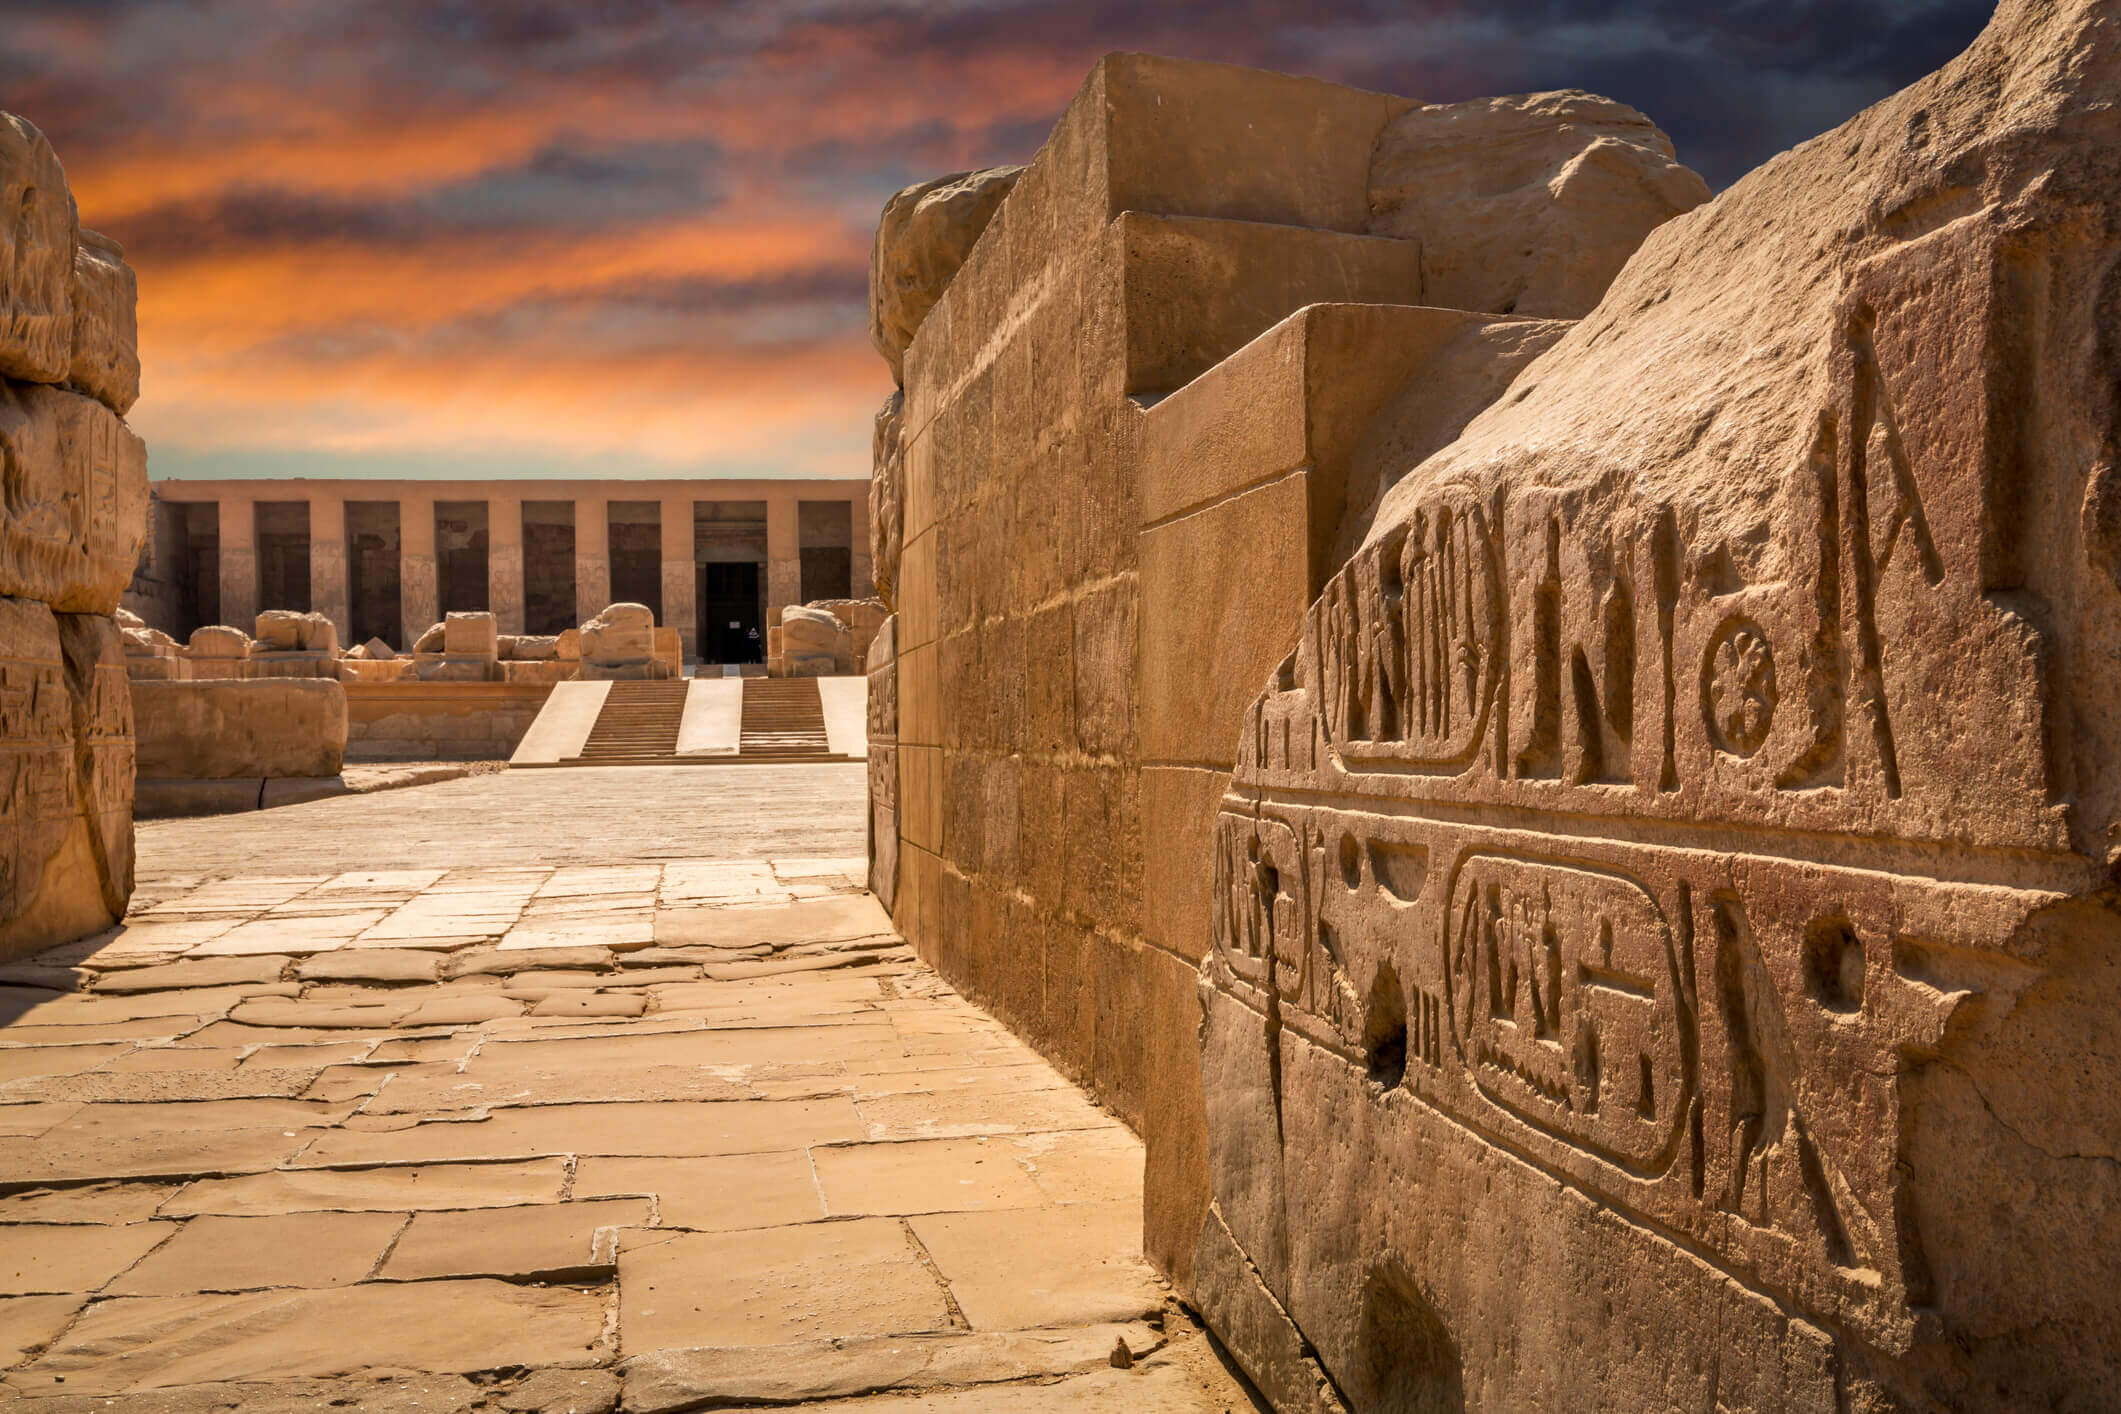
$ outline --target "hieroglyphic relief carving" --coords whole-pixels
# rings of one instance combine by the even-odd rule
[[[1350,761],[1392,761],[1430,770],[1467,765],[1484,737],[1501,661],[1501,588],[1496,554],[1485,511],[1470,497],[1442,496],[1415,516],[1407,529],[1361,551],[1330,585],[1313,614],[1323,680],[1329,685],[1327,729],[1338,750]]]
[[[1751,757],[1766,744],[1778,698],[1773,654],[1764,630],[1752,620],[1741,618],[1729,622],[1717,633],[1702,672],[1702,700],[1711,740],[1718,749],[1740,757]]]
[[[1473,855],[1461,861],[1452,895],[1445,973],[1449,1011],[1465,1061],[1481,1093],[1535,1125],[1640,1174],[1660,1171],[1671,1161],[1692,1096],[1691,1039],[1685,1036],[1679,962],[1659,909],[1638,883],[1614,873],[1498,855]]]

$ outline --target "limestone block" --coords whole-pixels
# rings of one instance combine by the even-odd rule
[[[491,660],[498,659],[498,633],[496,616],[488,612],[449,612],[445,618],[443,651],[453,656],[479,657]]]
[[[420,634],[412,646],[411,651],[415,653],[438,653],[444,651],[446,636],[445,624],[435,623]]]
[[[783,609],[780,644],[781,656],[787,659],[789,676],[831,675],[836,672],[852,671],[852,632],[845,621],[829,610],[808,606],[789,606]],[[834,664],[818,671],[816,662],[822,658]]]
[[[122,417],[139,398],[141,368],[137,345],[137,281],[119,242],[83,227],[73,254],[71,277],[71,360],[67,386],[98,400]]]
[[[258,679],[135,684],[134,694],[140,732],[139,771],[143,778],[183,780],[324,777],[339,775],[348,731],[347,696],[340,682],[309,679]]]
[[[504,659],[516,662],[539,662],[554,661],[560,657],[558,636],[514,635],[505,640]]]
[[[656,659],[670,669],[674,676],[681,671],[683,657],[682,638],[677,628],[659,627],[654,630],[653,639]]]
[[[2121,235],[2121,160],[2106,117],[2121,100],[2121,38],[2098,0],[2008,0],[1961,58],[1649,234],[1601,303],[1447,445],[1396,482],[1353,556],[1311,599],[1298,648],[1269,674],[1238,728],[1235,772],[1196,872],[1213,882],[1201,1060],[1216,1211],[1273,1298],[1353,1408],[2025,1408],[2121,1404],[2121,1300],[2105,1277],[2121,1243],[2103,1217],[2121,1205],[2121,1057],[2111,1045],[2121,913],[2111,885],[2121,831],[2121,476],[2103,459],[2121,424],[2105,329]],[[1257,1375],[1279,1357],[1237,1349]]]
[[[89,398],[46,385],[0,384],[0,451],[7,465],[7,493],[0,508],[0,594],[41,600],[59,611],[109,614],[116,609],[133,572],[146,531],[147,486],[145,445],[107,407]],[[5,146],[6,121],[0,121],[0,148]]]
[[[1588,313],[1652,229],[1710,199],[1706,182],[1679,162],[1669,138],[1638,110],[1590,93],[1570,90],[1416,107],[1394,118],[1377,142],[1370,179],[1373,232],[1421,242],[1424,305],[1555,318],[1578,318]]]
[[[257,616],[251,653],[296,652],[337,654],[338,650],[337,631],[332,620],[320,613],[306,613],[284,610],[269,610]]]
[[[652,613],[646,606],[635,603],[618,603],[611,605],[580,627],[580,656],[584,661],[607,665],[648,662],[654,658],[654,622]]]
[[[554,638],[554,656],[563,660],[579,660],[581,655],[580,632],[577,628],[563,631]]]
[[[830,653],[812,654],[798,652],[786,655],[783,660],[784,665],[782,675],[790,677],[829,677],[839,673],[839,659]]]
[[[883,602],[895,608],[904,530],[904,499],[902,441],[904,414],[904,391],[895,389],[874,418],[872,474],[869,490],[869,522],[871,542],[872,579]]]
[[[908,187],[891,197],[883,210],[872,252],[870,310],[871,341],[890,366],[896,380],[903,382],[903,356],[918,330],[1023,171],[1023,167],[1002,167],[949,175]]]
[[[210,625],[195,629],[190,636],[185,651],[188,656],[195,658],[243,658],[249,655],[252,645],[251,637],[239,629],[223,625]]]
[[[133,713],[119,629],[111,618],[54,613],[43,603],[0,597],[0,957],[10,958],[106,928],[123,914],[132,886]]]
[[[11,218],[0,225],[0,330],[0,376],[36,383],[57,383],[67,378],[72,356],[71,290],[78,224],[75,204],[59,161],[42,133],[19,116],[0,112],[0,206]]]
[[[373,661],[389,661],[395,659],[398,655],[389,645],[378,637],[373,637],[360,646],[366,659]]]

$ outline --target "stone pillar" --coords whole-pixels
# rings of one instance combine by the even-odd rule
[[[611,603],[609,554],[608,501],[600,498],[577,500],[575,504],[576,606],[577,618],[585,622],[599,613]]]
[[[497,633],[518,636],[525,631],[525,573],[522,504],[518,497],[497,497],[488,500],[489,609],[496,617]]]
[[[801,581],[799,501],[793,490],[771,494],[767,502],[767,624],[778,625],[782,608],[802,602]]]
[[[660,502],[661,580],[664,626],[678,630],[686,656],[697,657],[699,649],[698,614],[696,599],[697,569],[695,563],[694,507],[690,493],[665,495]]]
[[[313,494],[309,501],[310,565],[310,594],[312,610],[326,616],[335,624],[340,644],[351,646],[351,604],[345,504],[341,495]]]
[[[219,621],[249,634],[253,632],[259,608],[255,534],[256,514],[254,501],[247,499],[223,499],[218,506],[219,564]]]
[[[851,551],[850,596],[857,599],[872,597],[876,594],[870,532],[868,499],[866,493],[850,498]]]
[[[435,508],[432,496],[402,498],[399,503],[401,617],[404,625],[404,649],[409,652],[420,636],[439,619],[435,531]]]

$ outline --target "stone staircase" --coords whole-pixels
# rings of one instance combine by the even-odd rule
[[[666,681],[613,682],[596,721],[579,754],[569,759],[568,764],[595,765],[674,764],[688,686],[685,680]]]
[[[832,760],[845,759],[831,751],[826,733],[820,691],[814,678],[745,678],[738,760]]]

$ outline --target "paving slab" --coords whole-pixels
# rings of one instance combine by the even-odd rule
[[[174,1191],[161,1206],[169,1217],[205,1214],[256,1215],[318,1210],[406,1211],[508,1207],[560,1201],[568,1182],[567,1161],[558,1157],[509,1163],[417,1165],[350,1169],[292,1169],[231,1178],[199,1180]]]
[[[576,1162],[573,1191],[577,1198],[627,1194],[651,1195],[656,1199],[659,1227],[708,1231],[730,1231],[781,1226],[818,1221],[826,1216],[808,1152],[800,1150],[718,1158],[637,1158],[583,1157]]]
[[[434,1211],[415,1214],[377,1275],[396,1280],[486,1276],[517,1280],[538,1279],[561,1281],[596,1280],[608,1275],[616,1260],[618,1228],[648,1227],[652,1221],[654,1204],[649,1199],[607,1199],[464,1211]]]
[[[347,1285],[369,1276],[407,1220],[405,1214],[390,1212],[309,1212],[284,1215],[232,1217],[204,1216],[190,1219],[179,1232],[104,1288],[115,1295],[152,1296],[204,1292],[235,1292],[274,1287],[326,1288]]]
[[[1138,1201],[1115,1201],[988,1212],[942,1214],[908,1219],[974,1330],[1002,1330],[1133,1320],[1162,1308],[1163,1292],[1141,1261],[1141,1209]]]
[[[178,1231],[177,1224],[141,1223],[121,1226],[47,1225],[0,1225],[0,1294],[96,1292]]]
[[[1007,1143],[967,1139],[819,1146],[811,1151],[818,1182],[831,1216],[902,1215],[1042,1206],[1046,1197]]]
[[[845,1338],[949,1330],[952,1317],[945,1294],[897,1219],[867,1219],[738,1232],[628,1235],[620,1250],[620,1347],[628,1356],[666,1347],[776,1345],[831,1336]]]
[[[240,1295],[130,1298],[100,1302],[88,1309],[44,1356],[6,1379],[17,1389],[105,1395],[224,1380],[344,1375],[370,1368],[448,1372],[598,1363],[603,1330],[603,1300],[597,1293],[565,1287],[538,1288],[493,1281],[376,1283],[324,1290],[278,1290]]]
[[[64,1295],[20,1296],[0,1298],[0,1368],[17,1364],[55,1339],[86,1303],[86,1295]]]

